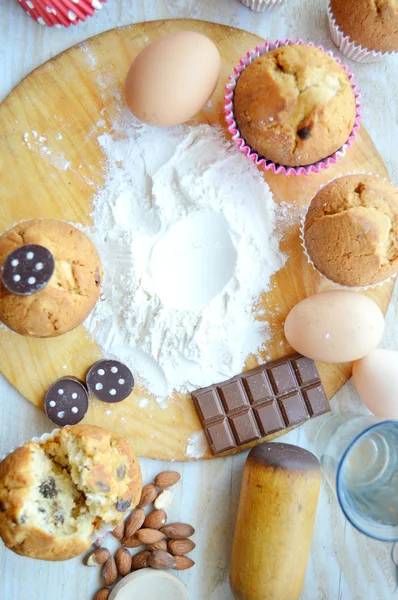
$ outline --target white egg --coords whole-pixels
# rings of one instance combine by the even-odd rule
[[[355,361],[353,367],[353,377],[356,388],[364,403],[373,414],[382,417],[398,419],[398,352],[381,349],[376,349],[362,359]]]
[[[298,303],[289,313],[285,322],[285,336],[290,345],[298,352],[314,360],[330,363],[341,363],[356,360],[363,357],[376,348],[381,339],[384,329],[384,317],[378,305],[370,299],[362,294],[343,290],[332,290],[313,295]]]

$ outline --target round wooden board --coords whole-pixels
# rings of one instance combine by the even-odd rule
[[[149,42],[166,33],[182,29],[194,30],[205,34],[215,42],[222,56],[222,74],[210,107],[199,114],[193,123],[207,122],[225,127],[223,112],[224,87],[229,74],[241,56],[262,41],[258,36],[225,26],[193,20],[173,20],[142,23],[106,32],[66,51],[34,71],[16,87],[0,106],[0,231],[21,220],[36,217],[56,218],[90,225],[90,202],[103,181],[105,165],[103,155],[96,139],[103,131],[109,130],[123,103],[122,91],[126,72],[132,60]],[[93,401],[85,421],[113,429],[129,439],[138,455],[159,459],[183,461],[191,459],[201,428],[190,397],[178,395],[169,400],[167,409],[162,409],[151,397],[145,408],[138,406],[146,390],[137,388],[129,399],[113,406],[109,414],[109,405]],[[4,328],[0,329],[0,369],[15,387],[34,404],[42,408],[45,391],[56,378],[69,374],[82,378],[90,365],[101,356],[101,351],[81,326],[76,330],[59,338],[44,340],[24,338]],[[281,246],[289,257],[285,267],[274,276],[271,291],[261,298],[273,334],[266,353],[276,359],[291,351],[283,335],[283,322],[289,310],[301,299],[329,287],[307,263],[300,245],[297,223],[287,227]],[[285,177],[268,172],[264,174],[278,203],[284,201],[296,207],[307,205],[320,186],[337,175],[354,171],[387,174],[384,163],[363,127],[353,146],[335,167],[306,177]],[[319,370],[329,398],[337,392],[351,375],[350,365],[318,364]],[[393,283],[367,292],[386,312],[392,293]],[[249,357],[246,368],[255,366],[255,360]],[[208,449],[202,458],[212,457]]]

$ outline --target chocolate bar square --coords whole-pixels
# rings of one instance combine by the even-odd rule
[[[228,417],[235,437],[239,446],[261,437],[260,432],[258,428],[252,412],[249,408],[244,412],[240,412]]]
[[[289,427],[296,424],[301,423],[309,419],[310,417],[306,406],[299,391],[297,391],[289,395],[284,396],[278,399],[280,406],[285,418],[286,426]]]
[[[224,417],[224,411],[216,389],[208,389],[196,395],[196,407],[199,413],[199,415],[202,421],[207,422],[211,421],[215,419]]]
[[[267,371],[271,381],[274,391],[277,396],[281,395],[293,390],[297,387],[297,382],[295,381],[294,374],[293,370],[288,360],[284,360],[267,367]]]
[[[315,384],[307,388],[302,389],[302,393],[311,417],[316,415],[320,415],[325,413],[329,411],[330,409],[324,390],[321,384]]]
[[[213,453],[216,454],[223,452],[236,446],[232,433],[228,424],[228,420],[225,418],[223,420],[209,425],[207,429],[207,436]]]
[[[280,411],[276,399],[271,402],[266,403],[268,404],[259,405],[254,408],[254,412],[262,434],[264,436],[272,434],[285,428],[286,426]]]
[[[314,381],[319,380],[318,372],[314,361],[306,357],[302,356],[298,356],[291,359],[291,362],[295,371],[297,379],[300,385],[305,385]]]
[[[241,380],[238,379],[224,384],[218,388],[227,414],[243,409],[250,404],[247,399],[244,387]]]
[[[261,368],[255,371],[251,374],[241,377],[248,393],[249,399],[251,404],[263,403],[264,402],[271,399],[273,395],[272,389],[265,370]]]

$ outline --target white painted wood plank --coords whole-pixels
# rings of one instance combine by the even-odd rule
[[[328,32],[324,0],[289,0],[287,8],[269,15],[252,13],[235,0],[109,0],[102,11],[85,23],[67,30],[51,30],[34,23],[21,11],[16,0],[0,0],[0,99],[4,98],[18,82],[34,68],[66,48],[104,30],[133,22],[164,18],[191,17],[224,23],[248,30],[270,39],[290,37],[294,39],[301,37],[334,49]],[[197,547],[192,555],[198,566],[179,575],[187,585],[192,600],[228,600],[232,597],[228,583],[228,565],[245,455],[230,458],[195,464],[169,464],[183,474],[183,483],[177,486],[174,505],[169,511],[169,517],[190,522],[198,529],[195,538]],[[389,600],[395,595],[395,573],[390,557],[390,545],[368,539],[356,532],[345,520],[328,487],[324,484],[321,493],[309,567],[301,600]],[[66,600],[89,600],[100,584],[98,570],[83,567],[78,559],[58,564],[39,562],[17,556],[0,546],[0,600],[52,600],[57,597]],[[349,65],[354,69],[364,100],[364,121],[387,165],[394,182],[398,185],[398,106],[397,57],[375,65]],[[53,428],[47,418],[21,396],[0,375],[0,455],[33,436]],[[388,313],[384,347],[397,349],[398,295],[396,291]],[[283,441],[295,443],[311,449],[319,423],[319,419],[284,437]],[[333,409],[356,408],[362,406],[350,383],[332,401]],[[165,465],[156,461],[141,460],[145,481],[150,481]]]

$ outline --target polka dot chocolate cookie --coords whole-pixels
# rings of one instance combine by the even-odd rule
[[[3,285],[12,293],[18,295],[29,295],[34,294],[43,289],[47,284],[53,275],[55,266],[54,258],[50,251],[40,245],[28,244],[18,248],[9,255],[4,262],[1,273]]]
[[[99,400],[110,403],[120,402],[129,396],[133,389],[134,385],[134,378],[129,368],[118,361],[112,360],[102,360],[95,363],[89,370],[86,377],[86,383],[90,394]]]
[[[46,25],[50,27],[68,27],[73,24],[74,26],[80,21],[85,21],[88,16],[93,16],[96,10],[101,10],[103,4],[108,0],[18,0],[20,5],[28,15],[42,25]]]
[[[66,425],[74,425],[80,422],[86,414],[88,409],[88,394],[86,389],[80,381],[72,377],[65,377],[56,381],[48,390],[45,397],[45,411],[48,417],[56,424],[62,427]]]

